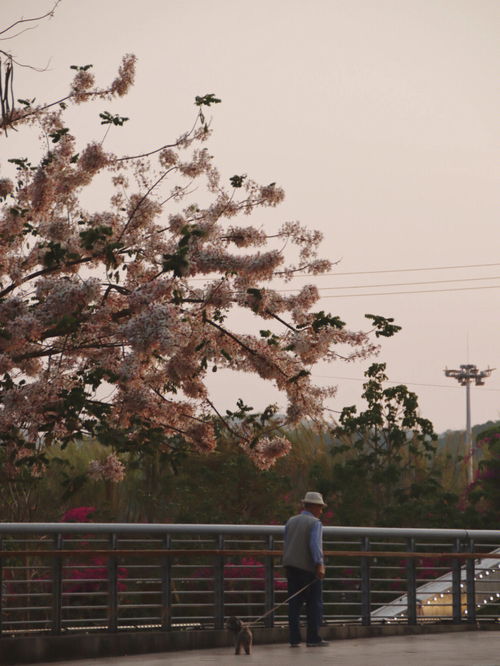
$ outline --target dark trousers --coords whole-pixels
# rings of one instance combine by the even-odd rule
[[[289,638],[291,644],[301,642],[300,627],[300,617],[302,606],[305,603],[307,622],[306,643],[316,643],[321,641],[318,631],[322,621],[322,581],[316,578],[314,573],[294,567],[288,566],[286,570],[288,585],[288,596],[291,596],[307,584],[312,582],[312,584],[302,592],[288,602]]]

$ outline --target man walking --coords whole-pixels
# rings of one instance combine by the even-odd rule
[[[289,631],[290,647],[299,647],[301,642],[300,627],[300,615],[302,604],[305,603],[307,620],[306,645],[310,647],[321,647],[329,645],[319,635],[319,630],[322,620],[322,580],[325,575],[322,542],[322,525],[319,518],[325,506],[321,493],[315,492],[307,492],[302,502],[303,506],[301,513],[290,518],[287,522],[285,528],[283,564],[285,568],[288,582],[288,595],[292,596],[308,584],[307,588],[292,598],[288,604]]]

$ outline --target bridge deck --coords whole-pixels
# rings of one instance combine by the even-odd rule
[[[397,636],[332,641],[328,647],[290,649],[287,644],[255,645],[252,657],[240,656],[242,663],[249,661],[255,666],[311,666],[315,664],[336,664],[344,666],[445,666],[500,666],[500,632],[494,631],[473,632],[425,635]],[[230,648],[213,649],[160,653],[137,656],[119,657],[38,664],[42,666],[193,666],[201,664],[217,664],[221,666],[232,664],[238,659]]]

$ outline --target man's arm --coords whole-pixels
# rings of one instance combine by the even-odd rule
[[[318,579],[323,579],[325,575],[325,570],[322,545],[322,523],[318,520],[312,527],[310,535],[309,545],[311,554],[315,568],[315,574]]]

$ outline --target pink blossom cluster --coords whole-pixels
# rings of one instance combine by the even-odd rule
[[[125,478],[125,465],[120,461],[116,455],[112,453],[106,457],[104,461],[93,460],[89,462],[88,469],[89,477],[94,480],[102,480],[109,481],[113,483],[117,483],[121,481]]]
[[[299,271],[313,276],[331,268],[331,262],[318,256],[321,234],[293,221],[269,230],[240,222],[259,208],[273,208],[284,199],[284,191],[274,183],[263,185],[245,176],[224,185],[204,144],[210,135],[200,115],[191,131],[154,149],[137,154],[116,155],[106,150],[103,139],[82,143],[67,125],[66,106],[110,99],[125,94],[134,80],[135,56],[125,55],[115,80],[107,87],[96,86],[94,73],[82,67],[77,71],[63,105],[40,105],[13,111],[8,123],[20,129],[26,124],[38,127],[44,140],[29,165],[19,159],[0,183],[0,282],[0,374],[5,379],[0,408],[0,432],[14,443],[20,432],[30,441],[50,442],[87,431],[102,406],[107,427],[129,431],[137,420],[172,437],[182,437],[194,451],[212,452],[216,445],[214,418],[225,428],[224,409],[212,401],[206,381],[213,371],[227,369],[254,374],[278,388],[286,402],[275,428],[306,419],[323,419],[325,402],[335,394],[335,387],[317,387],[309,374],[317,361],[355,360],[377,352],[367,333],[314,324],[319,293],[314,283],[302,287],[296,294],[282,294],[276,287],[276,279],[289,280]],[[255,433],[233,427],[240,444],[260,468],[267,469],[291,448],[287,438],[269,432],[254,445]],[[102,462],[93,460],[88,469],[91,477],[117,482],[125,476],[122,462],[113,453]],[[252,313],[256,328],[242,333],[229,325],[229,314]],[[109,186],[109,205],[92,210],[92,189],[96,180]],[[272,338],[260,335],[261,328],[272,327]],[[122,132],[124,146],[128,137],[126,127],[109,129]]]
[[[278,459],[287,455],[291,448],[291,444],[288,438],[276,436],[271,438],[267,437],[263,437],[256,443],[254,447],[250,447],[246,446],[245,449],[258,468],[264,470],[269,469]]]
[[[13,181],[7,178],[1,178],[0,181],[0,198],[3,198],[2,199],[6,197],[14,191],[14,186]]]

